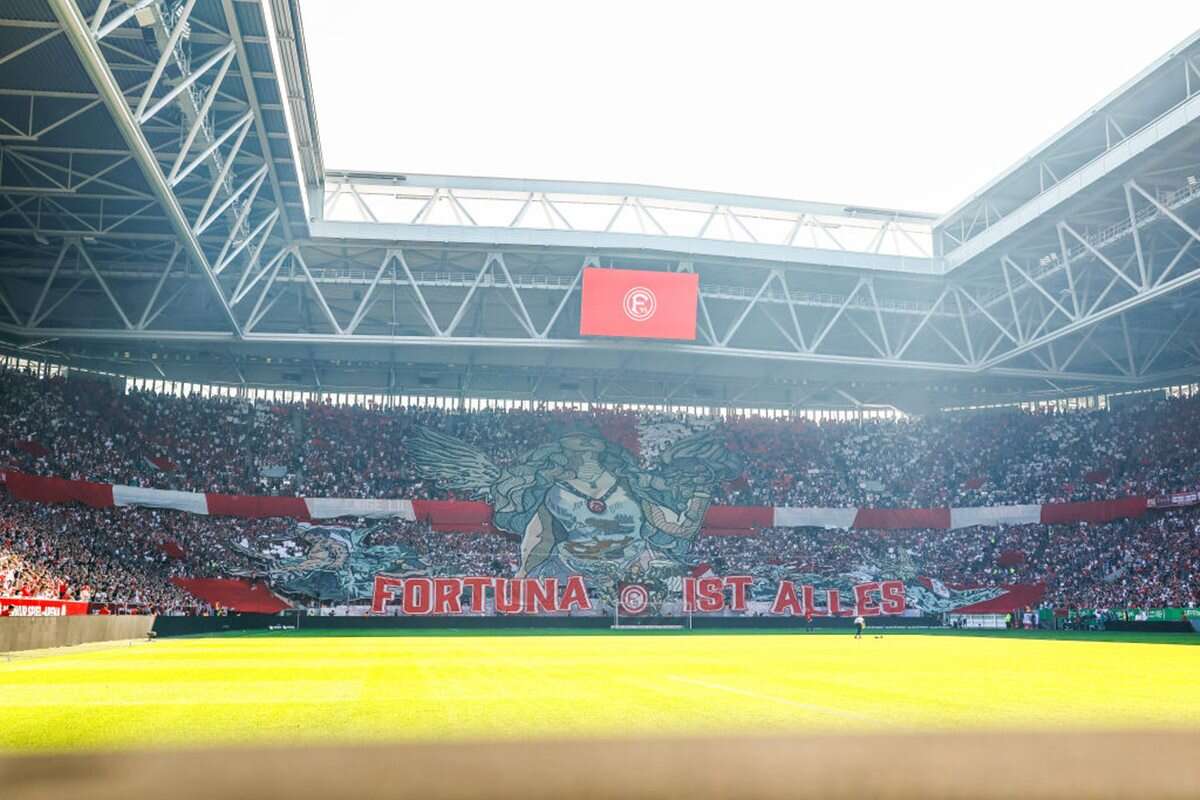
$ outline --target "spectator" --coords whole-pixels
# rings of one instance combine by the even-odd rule
[[[795,420],[693,418],[663,413],[484,411],[260,403],[228,398],[175,397],[143,392],[122,393],[101,380],[53,378],[0,371],[0,465],[42,475],[193,491],[347,497],[447,498],[448,491],[419,474],[404,444],[423,426],[460,438],[502,467],[575,425],[600,428],[652,468],[671,439],[702,429],[718,431],[746,465],[742,477],[714,489],[718,503],[776,506],[915,507],[1053,503],[1196,490],[1200,464],[1200,399],[1149,399],[1113,410],[1042,414],[1007,411],[931,415],[922,419],[816,424]],[[1195,603],[1200,565],[1200,526],[1196,512],[1176,511],[1098,525],[1034,525],[903,531],[768,529],[753,537],[701,537],[692,553],[721,574],[735,574],[766,562],[813,572],[846,572],[865,560],[913,569],[951,585],[1045,582],[1048,604],[1086,608],[1157,607]],[[94,510],[76,506],[36,506],[0,497],[0,590],[6,596],[65,599],[157,611],[185,608],[197,602],[170,582],[170,578],[253,574],[260,564],[246,554],[261,547],[295,554],[291,521],[218,519],[150,509]],[[494,534],[433,532],[425,525],[393,520],[377,528],[375,538],[412,547],[435,574],[513,574],[519,559],[514,539]]]

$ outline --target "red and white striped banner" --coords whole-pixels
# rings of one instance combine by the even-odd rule
[[[413,501],[397,499],[311,498],[280,496],[252,496],[191,492],[89,482],[27,475],[16,471],[9,471],[4,475],[10,495],[19,499],[51,503],[75,501],[97,508],[116,507],[137,507],[169,509],[193,514],[233,516],[243,518],[286,517],[307,520],[353,517],[417,519]]]
[[[436,530],[476,532],[491,531],[491,506],[477,501],[250,496],[176,491],[35,476],[9,470],[0,480],[7,479],[8,492],[15,498],[45,503],[78,502],[94,507],[139,507],[169,509],[188,513],[246,518],[284,517],[307,521],[341,518],[393,518],[428,521]],[[975,526],[1085,522],[1096,523],[1141,516],[1151,505],[1145,497],[1130,497],[1115,500],[1037,505],[1009,505],[984,507],[907,509],[728,506],[712,506],[705,516],[705,531],[712,535],[745,535],[765,527],[819,527],[829,529],[860,529],[891,530],[921,528],[954,529]]]

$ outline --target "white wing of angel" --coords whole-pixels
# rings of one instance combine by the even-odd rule
[[[434,431],[427,428],[420,428],[414,436],[406,442],[406,450],[422,477],[435,481],[444,489],[465,492],[477,497],[488,495],[502,472],[481,450],[456,437]]]

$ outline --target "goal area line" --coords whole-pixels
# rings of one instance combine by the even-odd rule
[[[610,626],[610,630],[619,631],[654,630],[686,630],[688,626],[684,624],[621,624],[615,623]]]

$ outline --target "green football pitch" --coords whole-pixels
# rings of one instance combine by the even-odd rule
[[[0,751],[176,746],[224,742],[401,741],[495,738],[931,730],[938,729],[1200,727],[1200,646],[1200,636],[996,636],[897,634],[853,640],[849,634],[660,634],[637,632],[600,635],[309,635],[286,633],[178,639],[0,659]]]

